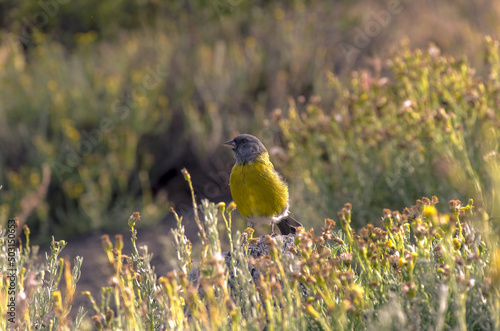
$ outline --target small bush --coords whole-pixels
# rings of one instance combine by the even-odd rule
[[[132,232],[132,255],[122,254],[123,238],[116,235],[114,246],[107,235],[102,237],[103,246],[113,272],[110,287],[102,287],[100,299],[86,292],[93,306],[92,321],[97,329],[143,330],[148,329],[276,329],[280,330],[313,329],[369,329],[396,328],[433,329],[437,328],[494,329],[500,325],[499,274],[499,257],[496,237],[490,232],[486,213],[476,211],[472,200],[465,206],[458,200],[449,201],[450,213],[440,214],[436,208],[438,198],[418,200],[416,205],[399,212],[384,210],[381,226],[368,225],[356,233],[351,227],[352,205],[347,203],[338,216],[339,229],[335,230],[336,222],[327,218],[320,234],[302,229],[295,238],[295,246],[285,254],[282,250],[283,241],[280,237],[265,239],[270,254],[255,260],[249,257],[248,251],[254,241],[251,228],[233,237],[230,230],[232,206],[202,202],[200,216],[195,212],[203,252],[198,267],[200,277],[195,287],[190,274],[193,268],[190,243],[185,236],[182,219],[177,216],[177,228],[173,230],[180,269],[158,278],[150,264],[151,256],[146,247],[136,248],[136,225],[140,220],[140,213],[133,213],[128,222]],[[50,329],[89,328],[88,320],[82,323],[84,312],[80,309],[74,320],[67,317],[82,261],[77,259],[72,271],[68,261],[56,259],[65,242],[53,242],[51,255],[47,255],[47,261],[39,266],[30,254],[29,229],[25,228],[27,246],[16,247],[17,279],[17,324],[18,328],[33,329],[43,325]],[[230,260],[222,259],[217,221],[220,212],[231,245]],[[7,276],[8,264],[7,235],[3,232],[1,272]],[[4,275],[0,295],[4,304],[8,299],[8,277]],[[253,282],[248,266],[255,266],[260,272],[259,281]],[[63,274],[67,290],[57,288]],[[8,320],[2,319],[3,328],[7,327]]]
[[[397,56],[390,60],[390,73],[383,77],[373,77],[367,72],[354,72],[349,83],[343,85],[333,73],[329,76],[331,90],[321,97],[333,98],[335,104],[330,108],[324,108],[319,97],[313,98],[308,102],[291,100],[287,111],[276,110],[275,119],[280,125],[288,158],[284,174],[294,179],[291,183],[292,200],[295,207],[293,211],[303,217],[312,213],[325,217],[332,214],[342,207],[343,201],[351,201],[358,213],[354,222],[358,228],[388,205],[397,210],[409,205],[423,194],[428,195],[438,192],[441,199],[451,196],[462,199],[473,196],[482,207],[491,212],[493,208],[490,161],[496,158],[500,122],[498,116],[500,104],[498,83],[500,66],[498,43],[487,37],[485,43],[489,72],[485,80],[477,77],[466,61],[440,55],[437,48],[411,51],[404,45]]]

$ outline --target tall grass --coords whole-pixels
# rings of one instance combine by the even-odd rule
[[[370,215],[377,215],[385,205],[395,209],[402,209],[423,195],[437,194],[440,199],[450,196],[461,199],[473,196],[478,204],[490,213],[496,208],[493,202],[490,163],[496,160],[498,151],[499,106],[498,91],[498,72],[500,68],[498,43],[487,36],[484,42],[489,69],[486,80],[478,77],[464,58],[459,60],[439,54],[437,47],[412,51],[404,44],[397,56],[390,60],[390,73],[383,77],[375,77],[366,71],[354,72],[349,82],[344,86],[334,74],[330,75],[330,90],[325,94],[334,96],[336,102],[332,108],[325,108],[319,100],[307,102],[291,99],[287,108],[276,117],[284,136],[289,176],[295,180],[290,181],[296,213],[302,217],[315,213],[323,217],[333,214],[348,200],[358,211],[353,222],[359,226],[370,220]]]
[[[355,68],[373,68],[375,81],[387,72],[382,60],[392,53],[404,30],[418,46],[425,46],[430,37],[446,50],[456,54],[468,53],[478,72],[484,73],[480,40],[484,30],[495,31],[496,21],[477,18],[495,16],[499,9],[495,2],[405,3],[400,14],[390,16],[390,22],[352,59],[345,57],[339,46],[340,42],[354,44],[356,32],[374,20],[373,13],[388,9],[386,1],[325,2],[315,1],[283,1],[270,3],[238,1],[194,1],[184,4],[172,3],[117,1],[112,4],[98,4],[92,1],[73,6],[59,3],[45,26],[30,28],[25,25],[44,8],[39,2],[27,0],[19,2],[6,1],[2,6],[0,41],[0,95],[1,99],[0,180],[4,188],[0,193],[0,217],[5,220],[17,214],[22,224],[27,222],[42,239],[54,234],[70,235],[98,228],[113,228],[116,220],[140,208],[150,223],[156,223],[168,210],[164,187],[188,158],[205,168],[214,164],[221,169],[217,147],[236,131],[255,133],[267,145],[278,144],[282,135],[279,128],[271,124],[271,111],[276,107],[285,108],[289,96],[308,100],[313,95],[321,97],[320,107],[327,113],[334,108],[344,112],[350,107],[348,98],[337,99],[325,74],[331,70],[341,80]],[[425,29],[404,28],[416,15],[428,22]],[[399,75],[388,84],[404,94],[406,87],[397,85]],[[455,23],[447,25],[441,18],[441,12],[449,13]],[[411,85],[420,83],[405,75],[403,68],[395,68]],[[404,204],[412,202],[424,187],[419,186]],[[367,102],[383,102],[383,96],[369,97]],[[425,96],[413,95],[414,102],[425,102]],[[406,100],[400,95],[393,100],[399,106]],[[372,75],[360,72],[357,82]],[[371,180],[362,175],[365,187],[371,186]],[[353,91],[356,100],[362,97],[362,90]],[[296,170],[287,172],[292,179],[300,173]],[[49,174],[43,175],[44,167],[52,170]],[[18,44],[21,37],[29,41]],[[298,209],[311,205],[308,201]],[[366,160],[357,167],[366,167]],[[293,202],[300,206],[300,198]],[[357,107],[369,107],[360,103]]]
[[[178,217],[177,227],[174,231],[177,252],[181,269],[159,277],[151,266],[151,254],[146,247],[137,247],[137,224],[142,221],[139,213],[133,213],[128,222],[131,232],[132,254],[123,255],[123,236],[117,235],[113,244],[107,234],[101,238],[112,274],[109,286],[103,287],[99,297],[85,291],[93,307],[87,315],[80,307],[74,320],[68,317],[79,276],[81,259],[77,259],[72,270],[69,261],[57,258],[65,245],[65,241],[53,242],[51,252],[41,264],[34,260],[29,243],[29,230],[25,227],[27,245],[16,248],[17,277],[16,326],[2,318],[2,328],[14,326],[21,329],[45,328],[49,330],[89,329],[93,327],[99,330],[204,329],[294,330],[298,329],[350,330],[391,328],[396,329],[495,329],[500,327],[500,272],[498,236],[489,230],[488,215],[474,206],[472,198],[466,206],[457,200],[450,200],[448,213],[437,212],[438,198],[418,200],[415,205],[400,212],[384,210],[381,227],[369,224],[356,233],[351,227],[352,216],[357,212],[347,203],[334,220],[327,218],[321,231],[300,229],[295,239],[280,236],[252,238],[252,229],[232,234],[229,226],[234,205],[214,204],[204,200],[200,206],[198,220],[202,252],[197,269],[192,269],[191,247],[185,235],[183,221]],[[222,255],[217,220],[224,221],[231,244],[231,251]],[[8,298],[7,288],[11,283],[4,276],[0,287],[1,309],[5,309]],[[2,239],[1,271],[3,275],[9,269],[6,239]],[[251,252],[258,249],[256,245],[267,246],[268,254],[253,259]],[[286,250],[283,242],[292,240],[296,243]],[[59,288],[62,277],[65,282],[65,291]]]

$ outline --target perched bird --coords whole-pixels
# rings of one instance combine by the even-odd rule
[[[258,138],[249,134],[242,134],[223,144],[232,148],[236,161],[230,176],[230,184],[231,194],[234,201],[240,214],[247,219],[248,226],[253,228],[257,224],[272,224],[272,229],[271,234],[274,234],[274,225],[277,224],[280,230],[283,235],[296,234],[296,228],[302,226],[302,224],[290,217],[288,200],[289,196],[287,185],[270,161],[268,151]]]

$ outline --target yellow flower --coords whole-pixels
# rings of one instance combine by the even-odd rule
[[[306,313],[310,316],[316,319],[319,319],[320,317],[320,316],[319,312],[315,310],[313,306],[309,304],[306,308]]]
[[[225,209],[226,204],[223,202],[219,202],[218,206],[220,214],[221,213],[223,213]]]
[[[88,31],[90,32],[82,33],[78,33],[75,35],[75,39],[78,44],[89,44],[96,40],[98,36],[96,32],[94,31]]]
[[[400,257],[398,262],[400,266],[403,266],[406,262],[406,261],[404,257]]]
[[[437,211],[435,207],[432,205],[424,205],[422,211],[423,216],[427,217],[428,218],[432,217],[436,215],[437,215]]]
[[[61,121],[61,126],[64,133],[67,137],[73,141],[79,141],[80,139],[80,132],[75,128],[72,120],[68,118],[66,118]]]
[[[40,182],[40,174],[38,173],[31,173],[29,178],[31,186],[37,186]]]
[[[133,84],[138,85],[142,84],[142,83],[144,76],[144,72],[140,70],[133,70],[131,74],[131,79]]]
[[[62,312],[63,308],[62,307],[62,298],[61,293],[60,291],[56,291],[52,293],[52,299],[54,306],[54,310],[57,314],[58,313]]]
[[[72,186],[70,191],[68,193],[69,196],[74,199],[78,198],[84,191],[85,189],[84,183],[78,182]]]

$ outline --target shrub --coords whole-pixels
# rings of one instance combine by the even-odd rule
[[[491,211],[494,206],[490,193],[492,189],[488,161],[497,157],[499,120],[498,115],[499,102],[498,73],[500,68],[498,43],[486,37],[486,55],[490,70],[485,80],[477,77],[466,61],[444,56],[433,46],[427,51],[411,51],[403,45],[398,55],[390,61],[391,72],[386,77],[373,77],[367,72],[354,72],[350,81],[344,86],[335,75],[330,74],[330,91],[325,93],[326,97],[334,99],[334,107],[324,109],[319,97],[313,98],[307,104],[291,100],[287,111],[277,111],[275,117],[282,131],[288,159],[288,176],[295,179],[290,181],[294,211],[302,217],[315,213],[323,216],[330,215],[342,207],[343,201],[350,201],[359,212],[354,222],[356,226],[361,226],[373,215],[379,213],[383,205],[398,209],[410,204],[423,194],[428,195],[439,191],[439,198],[450,196],[463,199],[472,195],[481,206]]]
[[[95,300],[91,293],[87,293],[93,306],[93,324],[98,329],[238,329],[346,329],[414,328],[419,329],[449,328],[472,329],[493,329],[500,324],[499,273],[497,238],[488,228],[488,217],[483,211],[476,211],[472,200],[465,206],[458,200],[449,201],[450,212],[442,215],[436,209],[437,197],[419,199],[416,205],[401,212],[385,210],[381,227],[368,225],[356,233],[351,227],[352,206],[347,203],[338,216],[339,230],[335,230],[336,221],[326,219],[320,235],[301,229],[295,239],[295,245],[285,254],[282,248],[284,237],[265,238],[270,254],[255,260],[248,256],[254,242],[251,228],[233,238],[230,227],[233,205],[215,204],[202,201],[201,216],[196,216],[202,248],[197,287],[188,274],[192,271],[191,245],[185,236],[182,219],[177,216],[177,228],[173,230],[181,269],[158,278],[150,264],[151,256],[146,247],[137,248],[135,227],[140,220],[140,213],[133,213],[128,223],[132,231],[132,252],[130,256],[122,254],[123,238],[116,235],[114,246],[107,235],[101,238],[112,272],[111,286],[102,288],[100,300]],[[47,262],[36,270],[29,248],[29,230],[25,228],[27,244],[16,249],[16,263],[20,272],[17,276],[17,327],[34,328],[43,323],[51,329],[89,328],[88,321],[81,323],[84,313],[81,309],[74,320],[67,318],[81,263],[78,259],[72,273],[68,262],[56,259],[65,242],[52,242],[52,255],[47,255]],[[222,216],[231,245],[230,260],[222,259],[217,221],[219,211]],[[3,238],[1,266],[4,276],[8,269],[8,242]],[[5,275],[0,292],[4,304],[8,299],[8,282]],[[67,283],[64,301],[58,286],[62,273]],[[253,266],[260,271],[259,281],[254,282],[248,266]]]

